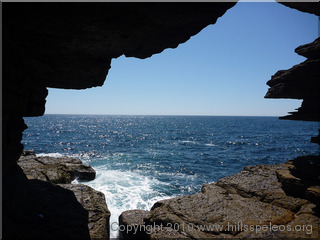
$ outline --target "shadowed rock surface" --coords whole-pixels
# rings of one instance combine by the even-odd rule
[[[267,83],[270,87],[264,98],[280,98],[303,99],[301,106],[294,112],[289,112],[290,115],[280,117],[280,119],[311,121],[320,121],[320,86],[319,82],[320,76],[320,38],[315,39],[312,43],[308,43],[298,47],[295,50],[296,53],[307,58],[307,60],[299,64],[298,64],[287,70],[281,70],[274,74]],[[297,2],[281,2],[283,5],[305,12],[320,16],[320,3],[318,2],[309,3]],[[320,128],[318,136],[311,138],[311,142],[320,144]]]
[[[282,187],[287,194],[295,196],[308,197],[308,192],[307,194],[308,189],[315,194],[319,188],[315,187],[320,185],[320,156],[302,156],[296,158],[293,160],[287,162],[288,168],[283,170],[276,171],[277,176],[282,185]],[[320,199],[318,198],[317,202],[320,202]]]
[[[295,49],[296,53],[307,58],[304,62],[298,64],[287,70],[281,70],[274,74],[267,83],[270,87],[264,98],[280,98],[303,99],[301,106],[297,110],[296,112],[289,112],[290,115],[280,117],[280,119],[292,120],[315,121],[320,122],[320,86],[319,82],[320,76],[320,38],[318,38],[311,43],[300,46]],[[282,3],[291,7],[298,6],[302,6],[303,11],[314,13],[319,16],[320,3],[318,2],[306,6],[301,3]],[[320,128],[319,131],[319,135],[311,138],[311,142],[320,144]]]
[[[313,42],[296,48],[295,52],[307,58],[307,60],[290,68],[291,69],[278,71],[267,83],[270,87],[264,98],[280,98],[303,99],[301,107],[297,109],[297,112],[289,112],[292,114],[281,118],[282,119],[314,121],[320,121],[320,87],[319,83],[320,75],[320,38],[318,38]]]
[[[95,239],[104,240],[109,239],[109,226],[110,212],[107,207],[104,194],[88,186],[81,184],[70,184],[80,171],[80,180],[88,179],[93,180],[96,172],[89,166],[83,165],[80,159],[64,157],[60,158],[46,157],[36,157],[33,151],[28,150],[24,150],[18,162],[24,172],[25,176],[20,172],[21,178],[26,186],[24,190],[26,195],[25,200],[15,211],[22,211],[21,218],[25,214],[31,214],[35,216],[27,224],[23,223],[23,228],[28,238],[35,239],[55,239],[59,238],[68,239]],[[12,230],[16,235],[10,236],[18,239],[21,233]],[[50,234],[50,223],[53,230],[58,232],[54,234]],[[15,229],[21,225],[17,226],[14,224],[9,228]],[[13,222],[19,222],[16,218]],[[39,223],[39,229],[35,226]],[[36,196],[39,190],[39,196]],[[30,215],[26,215],[25,217],[30,217]],[[57,231],[56,227],[61,229]],[[63,229],[68,227],[68,230]]]
[[[61,239],[75,239],[90,240],[88,225],[88,212],[77,200],[73,192],[51,183],[34,179],[28,180],[18,165],[13,173],[15,173],[5,178],[3,184],[3,191],[7,193],[6,198],[6,204],[3,209],[3,213],[7,217],[3,223],[3,229],[6,234],[2,239],[48,239],[52,240]],[[6,181],[11,181],[9,185]],[[6,189],[8,185],[10,188]]]
[[[149,212],[148,211],[136,209],[137,210],[131,210],[122,212],[122,213],[119,217],[119,226],[124,226],[119,232],[119,238],[122,239],[126,239],[135,240],[148,238],[144,228],[140,227],[145,225],[144,218],[146,218],[147,217]]]
[[[305,193],[297,195],[285,193],[287,189],[278,178],[278,172],[287,171],[294,175],[300,172],[300,178],[304,181],[310,177],[307,172],[301,173],[308,167],[318,168],[320,161],[319,157],[307,156],[302,159],[298,158],[283,164],[273,165],[261,165],[246,167],[239,173],[222,179],[215,183],[204,184],[200,193],[156,202],[149,212],[125,211],[120,218],[125,226],[141,223],[154,227],[150,234],[145,234],[152,239],[185,238],[191,239],[218,238],[284,238],[288,239],[297,238],[319,238],[319,226],[320,222],[319,213],[319,205]],[[310,192],[314,191],[312,197],[316,196],[319,185],[309,188]],[[309,226],[303,231],[292,231],[296,226],[296,230],[303,224]],[[276,227],[281,225],[287,226],[283,230]],[[268,225],[264,230],[259,228],[264,225]],[[319,178],[319,170],[316,177]],[[291,187],[295,184],[293,180]]]
[[[57,157],[59,158],[51,157],[36,157],[33,151],[25,150],[22,154],[18,161],[18,165],[22,168],[28,179],[38,179],[44,181],[48,181],[54,183],[70,183],[75,179],[86,181],[89,181],[95,179],[96,173],[92,167],[88,165],[83,164],[79,159],[67,157]]]
[[[105,197],[103,193],[99,192],[88,186],[81,184],[60,184],[60,186],[73,192],[79,203],[87,210],[88,214],[88,225],[90,237],[91,239],[104,240],[109,239],[109,235],[110,231],[109,226],[109,220],[111,214],[107,207]]]
[[[286,6],[291,8],[296,9],[303,12],[314,14],[318,16],[320,15],[320,3],[318,2],[307,2],[309,3],[301,2],[288,2],[280,1],[278,2]]]
[[[102,86],[110,66],[111,59],[124,55],[130,57],[146,58],[167,48],[176,48],[179,44],[184,42],[210,24],[214,24],[219,16],[221,16],[236,3],[192,3],[186,4],[140,3],[92,3],[88,2],[75,4],[69,3],[44,3],[32,4],[28,3],[10,4],[4,4],[4,30],[7,36],[6,40],[10,40],[30,62],[26,63],[32,68],[33,75],[36,81],[40,81],[47,87],[61,88],[84,89],[89,87]]]
[[[295,51],[298,54],[307,58],[307,60],[290,68],[291,69],[278,71],[267,83],[270,87],[264,98],[282,98],[303,99],[303,102],[296,112],[289,112],[290,115],[279,118],[282,119],[312,121],[320,121],[320,86],[319,82],[320,76],[320,38],[318,38],[311,43],[305,44],[296,48]],[[320,7],[319,2],[307,4],[299,3],[281,3],[290,7],[296,8],[302,11],[312,13],[318,16]],[[320,133],[318,136],[311,139],[312,142],[320,144]]]

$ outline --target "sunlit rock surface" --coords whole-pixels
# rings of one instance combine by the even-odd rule
[[[96,173],[94,169],[91,166],[83,164],[81,160],[75,158],[65,157],[57,157],[59,158],[51,157],[37,157],[33,151],[24,151],[18,161],[18,165],[22,168],[28,179],[37,179],[54,183],[70,183],[76,179],[82,181],[87,181],[95,179]]]
[[[78,201],[84,208],[88,213],[88,227],[91,240],[92,239],[105,240],[109,239],[110,231],[109,226],[110,222],[109,222],[111,214],[107,206],[104,194],[86,185],[82,184],[60,184],[58,185],[73,192]]]
[[[174,198],[157,202],[149,212],[126,211],[120,216],[121,222],[128,229],[130,225],[144,224],[140,229],[146,229],[145,235],[152,239],[189,238],[187,239],[224,238],[283,238],[287,239],[300,238],[311,238],[315,239],[319,237],[319,200],[317,196],[319,187],[319,170],[320,158],[313,156],[307,156],[302,159],[298,158],[283,164],[273,165],[261,165],[246,167],[239,173],[222,179],[215,183],[204,184],[200,193],[192,195]],[[283,178],[277,176],[279,172],[289,173],[292,179],[299,177],[300,181],[290,181],[290,188],[305,186],[304,191],[296,192],[288,191],[288,185],[283,184]],[[318,170],[317,176],[318,180],[313,182],[316,186],[307,189],[310,176],[304,169],[313,168],[314,172]],[[127,235],[123,232],[124,238],[131,237]],[[303,225],[305,225],[305,230],[301,231]]]

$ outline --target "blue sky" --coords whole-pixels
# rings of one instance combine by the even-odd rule
[[[46,106],[46,114],[126,114],[152,115],[207,115],[262,116],[282,116],[301,106],[301,100],[281,99],[263,99],[268,87],[266,83],[276,71],[288,69],[306,59],[296,54],[293,50],[300,45],[311,42],[318,37],[318,20],[316,16],[291,9],[277,3],[238,3],[228,11],[214,25],[210,25],[185,43],[181,44],[175,49],[168,49],[147,59],[127,58],[123,56],[112,60],[111,68],[103,86],[84,90],[66,90],[50,88]]]

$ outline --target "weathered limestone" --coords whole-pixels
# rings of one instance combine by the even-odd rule
[[[105,197],[103,193],[97,191],[90,187],[83,184],[60,184],[58,185],[73,192],[78,201],[84,208],[88,213],[88,225],[90,237],[91,239],[95,239],[104,240],[109,239],[110,230],[109,227],[110,212],[107,207]]]
[[[320,156],[301,156],[303,157],[298,157],[291,161],[287,161],[288,169],[277,170],[276,173],[278,178],[281,183],[283,190],[289,195],[295,196],[299,196],[305,198],[315,203],[319,202],[320,170]]]
[[[308,188],[307,195],[312,196],[306,199],[306,194],[302,197],[287,194],[282,185],[278,172],[283,172],[293,174],[298,171],[297,164],[293,170],[293,162],[299,162],[301,171],[301,165],[308,166],[310,158],[314,163],[313,167],[320,163],[320,159],[310,156],[302,159],[298,158],[283,164],[273,165],[259,165],[251,167],[245,167],[240,173],[220,179],[217,183],[204,184],[200,193],[156,202],[149,212],[127,211],[120,216],[121,223],[127,226],[141,224],[152,226],[153,230],[145,233],[151,239],[189,238],[193,239],[214,238],[284,238],[288,239],[297,238],[318,238],[320,221],[318,204],[312,203],[312,199],[318,199],[319,185]],[[300,175],[301,181],[309,177],[307,172],[305,176]],[[125,239],[132,239],[132,234],[128,236],[123,233]],[[292,180],[292,184],[299,183]]]
[[[18,161],[18,165],[22,168],[28,179],[38,179],[44,181],[48,181],[54,183],[70,183],[75,179],[86,181],[95,179],[96,174],[94,170],[91,166],[83,164],[79,159],[67,157],[60,157],[56,158],[52,157],[38,157],[31,151],[24,151]]]
[[[25,234],[31,238],[49,239],[60,238],[67,236],[63,239],[71,238],[108,240],[110,232],[109,227],[110,212],[107,207],[105,197],[103,193],[97,191],[90,187],[83,184],[69,184],[76,178],[83,181],[95,179],[95,172],[90,166],[82,164],[81,160],[75,158],[61,157],[57,158],[51,157],[36,157],[33,151],[25,150],[20,158],[18,162],[28,179],[26,183],[31,192],[35,195],[38,190],[42,192],[39,197],[32,195],[27,197],[28,208],[35,208],[34,211],[38,211],[40,219],[44,219],[51,222],[53,226],[61,227],[62,229],[52,236],[50,236],[49,230],[39,224],[40,230],[31,230],[36,227],[37,221],[24,223],[25,227],[31,229],[30,231],[26,230]],[[32,205],[37,203],[46,208],[46,204],[50,204],[49,210],[42,211]],[[61,225],[73,227],[69,230],[64,229]],[[69,216],[66,218],[62,215],[56,213],[63,212]],[[70,207],[65,210],[65,206],[60,206],[60,203]],[[74,221],[71,226],[68,221]],[[58,220],[60,224],[55,224]],[[68,204],[64,203],[68,200]],[[76,231],[80,233],[72,233]]]
[[[301,107],[297,109],[297,112],[290,112],[291,115],[280,117],[283,119],[313,121],[320,121],[320,97],[319,93],[320,65],[320,38],[317,38],[314,42],[300,46],[295,49],[296,53],[307,58],[307,60],[299,64],[298,64],[287,70],[282,70],[273,75],[267,83],[270,87],[264,98],[282,98],[303,99]]]
[[[124,226],[123,231],[119,231],[119,238],[122,239],[127,239],[134,240],[143,239],[147,238],[147,234],[145,233],[145,229],[140,227],[141,226],[145,225],[144,218],[146,218],[149,212],[147,211],[137,209],[135,210],[124,211],[119,217],[119,226]]]

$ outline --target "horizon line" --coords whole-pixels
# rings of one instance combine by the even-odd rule
[[[102,113],[45,113],[45,114],[41,116],[48,115],[90,115],[109,116],[194,116],[215,117],[281,117],[278,115],[222,115],[198,114],[122,114]]]

